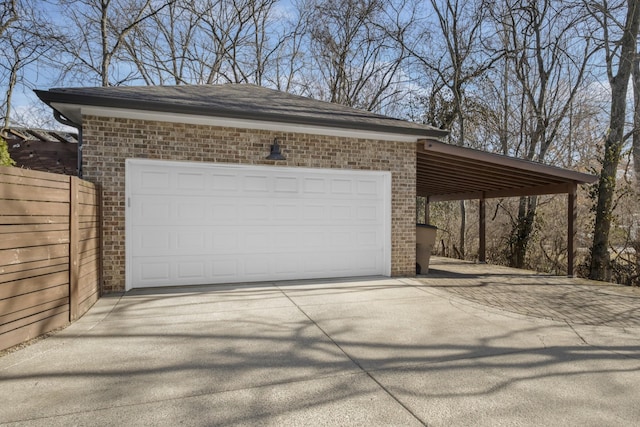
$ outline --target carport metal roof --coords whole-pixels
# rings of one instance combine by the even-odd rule
[[[421,140],[417,147],[417,195],[427,197],[430,202],[453,200],[484,199],[502,197],[513,197],[550,194],[568,193],[575,185],[594,182],[597,178],[592,175],[505,156],[452,145],[433,140]]]
[[[417,170],[416,187],[417,195],[427,198],[427,209],[430,202],[477,199],[480,201],[479,212],[479,262],[485,262],[486,242],[485,198],[514,197],[567,193],[567,219],[568,275],[573,277],[574,265],[577,185],[595,182],[596,176],[519,159],[446,144],[436,140],[426,139],[417,143]]]

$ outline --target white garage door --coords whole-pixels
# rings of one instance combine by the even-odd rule
[[[126,162],[127,208],[126,212],[127,288],[203,284],[390,274],[390,223],[391,177],[389,172],[353,171],[174,162],[131,159]]]

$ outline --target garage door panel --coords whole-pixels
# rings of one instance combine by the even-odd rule
[[[160,261],[159,259],[157,260],[142,262],[138,266],[138,274],[142,282],[148,282],[152,281],[159,282],[166,281],[171,279],[170,268],[170,263]]]
[[[189,192],[198,192],[205,189],[206,174],[202,173],[191,173],[181,172],[176,174],[176,188],[180,190],[185,190]]]
[[[390,174],[386,172],[369,172],[186,163],[140,160],[127,160],[127,288],[136,287],[218,283],[383,274],[389,270],[390,216]]]
[[[364,206],[359,206],[357,209],[357,213],[356,218],[357,216],[358,221],[379,221],[380,215],[378,208],[374,205],[366,205]]]
[[[264,223],[269,221],[271,217],[271,207],[266,203],[261,204],[246,204],[241,207],[241,215],[244,220],[249,220],[251,224],[260,223]]]
[[[330,242],[331,247],[343,248],[353,248],[355,241],[355,237],[353,232],[347,231],[346,230],[341,232],[337,231],[329,232],[328,235]]]
[[[313,224],[317,224],[318,222],[323,220],[326,218],[325,207],[324,205],[316,204],[304,204],[302,207],[302,220],[307,221]]]
[[[139,177],[136,181],[138,185],[137,184],[137,189],[153,190],[155,189],[161,191],[165,189],[170,187],[171,177],[170,173],[162,170],[158,170],[152,167],[150,170],[139,171]]]
[[[134,217],[134,218],[139,219],[135,222],[143,224],[149,222],[165,223],[171,219],[171,203],[155,200],[150,200],[144,203],[137,203],[134,208],[138,211]]]
[[[173,286],[177,284],[188,284],[192,285],[257,281],[299,279],[323,277],[341,277],[347,275],[373,275],[380,274],[378,265],[382,255],[374,252],[355,253],[338,251],[327,253],[284,253],[279,255],[266,253],[244,254],[241,260],[229,255],[200,261],[192,257],[181,259],[173,257],[155,257],[155,260],[137,259],[133,276],[138,287]]]
[[[294,177],[276,177],[274,184],[274,191],[277,193],[296,193],[299,191],[298,186],[298,182],[299,182],[298,178]]]
[[[210,234],[211,250],[211,254],[215,255],[227,253],[237,253],[240,249],[240,233],[236,231],[220,230],[219,232]]]
[[[239,263],[238,259],[230,257],[219,257],[211,261],[212,271],[211,277],[214,279],[211,283],[228,282],[234,282],[237,277],[239,277]]]
[[[356,235],[356,240],[358,247],[379,247],[382,243],[382,235],[379,233],[368,231],[359,231],[355,233]]]
[[[280,222],[293,221],[297,221],[300,215],[299,210],[299,206],[296,204],[291,202],[285,203],[279,203],[275,202],[273,212],[273,220]]]
[[[352,190],[353,180],[349,179],[331,179],[331,191],[330,195],[352,195]]]
[[[237,221],[239,215],[244,220],[255,220],[261,223],[268,221],[288,221],[301,219],[315,223],[319,220],[329,221],[334,225],[338,220],[350,225],[355,220],[383,220],[383,213],[380,206],[381,200],[348,200],[337,202],[331,199],[324,202],[316,198],[309,200],[294,198],[267,200],[257,203],[250,199],[216,196],[214,200],[207,200],[202,196],[175,196],[170,200],[166,200],[166,195],[138,195],[130,202],[132,210],[136,211],[132,217],[132,224],[147,224],[151,221],[160,224],[175,224],[178,220],[191,221],[199,221],[203,224],[215,224],[221,221]]]
[[[326,193],[327,180],[322,178],[303,178],[302,190],[303,194],[311,195],[313,196]]]
[[[300,244],[300,240],[299,233],[295,231],[291,230],[286,230],[279,233],[277,237],[280,245],[284,250],[290,250],[299,248]]]
[[[271,267],[274,274],[280,277],[293,278],[300,277],[300,265],[302,257],[301,254],[294,252],[285,252],[285,253],[277,255],[272,254],[271,259]]]
[[[233,174],[224,174],[212,173],[209,180],[212,190],[223,193],[235,193],[238,189],[238,185],[237,176]]]
[[[176,208],[176,215],[178,220],[183,221],[198,221],[202,223],[209,222],[208,218],[207,211],[209,211],[207,204],[200,202],[194,201],[181,203]]]
[[[369,252],[366,251],[362,252],[353,252],[353,261],[358,267],[362,272],[362,274],[372,274],[370,272],[375,270],[377,265],[382,261],[380,253],[374,252]]]
[[[257,192],[264,193],[269,190],[269,178],[265,175],[249,175],[244,177],[243,181],[242,190],[245,192],[253,193]]]
[[[153,254],[171,250],[172,245],[171,242],[171,235],[172,233],[165,229],[158,228],[153,230],[140,230],[133,233],[132,232],[133,248],[145,253],[151,253]]]
[[[243,244],[242,250],[245,252],[262,252],[269,251],[271,247],[271,240],[272,236],[268,232],[260,231],[250,231],[244,233]]]
[[[193,230],[189,231],[174,232],[173,236],[176,242],[175,247],[181,253],[198,254],[209,250],[207,238],[207,236],[200,231],[191,229]]]
[[[376,180],[357,180],[357,195],[377,195],[377,190],[378,186]]]
[[[220,201],[220,203],[213,205],[210,211],[211,213],[210,220],[215,223],[232,223],[236,221],[238,217],[238,206],[225,201]]]
[[[283,250],[293,250],[303,252],[316,252],[320,248],[339,248],[359,251],[373,248],[378,250],[384,242],[384,233],[369,230],[366,226],[353,227],[343,226],[315,226],[312,231],[306,226],[288,227],[287,231],[269,230],[259,226],[248,226],[235,230],[219,226],[203,231],[200,226],[184,225],[168,229],[164,226],[149,226],[139,227],[131,233],[131,249],[136,253],[143,253],[148,256],[157,255],[161,256],[176,253],[184,255],[217,255],[227,253],[243,253],[262,252],[272,250],[275,244]]]
[[[325,256],[317,256],[313,257],[307,257],[300,263],[303,267],[303,277],[308,276],[312,277],[319,274],[328,274],[331,267],[330,260]]]
[[[184,261],[177,264],[176,278],[179,280],[187,279],[192,280],[201,280],[206,278],[206,266],[204,262],[200,262],[192,260],[190,261]]]

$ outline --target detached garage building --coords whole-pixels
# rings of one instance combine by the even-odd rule
[[[81,129],[81,171],[82,177],[103,187],[103,290],[107,292],[142,287],[374,275],[409,276],[415,275],[416,144],[419,140],[440,138],[447,134],[442,130],[251,85],[228,85],[212,86],[73,88],[37,91],[38,96],[54,109],[58,119]]]

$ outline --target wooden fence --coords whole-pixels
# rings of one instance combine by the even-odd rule
[[[75,177],[0,166],[0,351],[60,327],[82,316],[99,298],[101,277],[99,217],[100,196],[97,188],[92,184]]]

